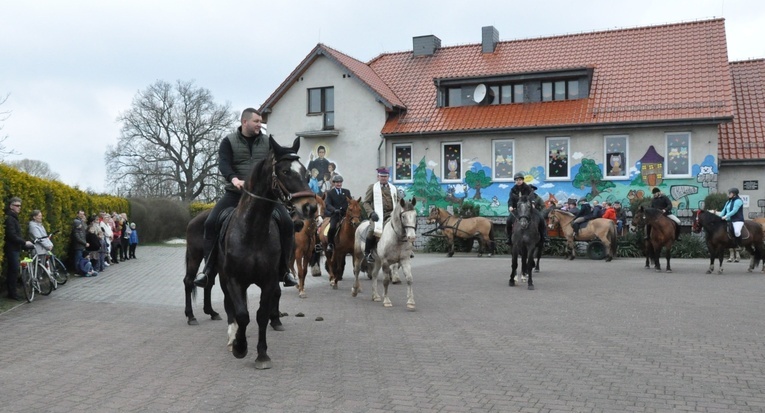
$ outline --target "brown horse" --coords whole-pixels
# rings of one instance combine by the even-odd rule
[[[322,197],[316,194],[315,198],[318,206],[316,218],[305,218],[303,222],[303,227],[300,231],[295,233],[295,250],[290,267],[291,271],[295,274],[299,281],[297,287],[300,298],[306,298],[305,287],[305,280],[312,257],[316,253],[315,249],[317,233],[317,228],[321,220],[320,216],[324,211],[324,202]]]
[[[657,272],[661,271],[660,256],[662,248],[666,248],[666,272],[672,273],[670,262],[671,258],[671,248],[675,241],[676,227],[676,223],[662,213],[659,209],[641,206],[632,218],[632,226],[639,227],[651,226],[651,236],[645,244],[646,250],[646,257],[652,261]]]
[[[604,245],[607,252],[606,262],[611,261],[616,254],[617,243],[616,238],[616,226],[614,222],[609,219],[597,218],[587,222],[587,225],[579,230],[577,240],[589,241],[598,238]],[[574,233],[571,223],[575,216],[569,212],[556,209],[549,210],[549,226],[551,230],[559,226],[567,241],[567,250],[568,254],[567,258],[571,260],[575,259],[576,251]]]
[[[335,236],[334,249],[331,253],[326,254],[326,258],[325,267],[329,274],[330,284],[334,290],[338,288],[338,282],[342,279],[345,266],[346,256],[349,254],[353,254],[355,231],[361,222],[361,198],[356,199],[348,198],[348,207],[344,216],[339,222],[337,231]],[[322,247],[325,251],[329,241],[326,234],[330,220],[326,218],[319,228],[319,237]]]
[[[710,254],[710,265],[706,273],[711,274],[714,270],[714,262],[715,258],[719,258],[719,267],[718,274],[722,274],[723,270],[722,265],[723,260],[726,249],[735,247],[734,241],[728,233],[727,222],[713,212],[698,210],[695,214],[692,229],[694,233],[699,233],[704,230],[708,250]],[[763,244],[764,235],[763,228],[760,223],[745,219],[744,224],[745,229],[749,232],[749,236],[745,238],[742,230],[742,235],[741,246],[747,249],[751,256],[750,264],[748,270],[751,273],[765,255],[765,247]],[[765,265],[763,265],[763,272],[765,272]]]
[[[493,225],[492,221],[484,217],[460,218],[452,215],[442,208],[433,208],[430,212],[427,223],[437,223],[437,226],[447,238],[449,246],[448,257],[452,257],[454,253],[454,237],[466,239],[478,238],[479,242],[479,248],[478,257],[482,256],[484,250],[488,250],[488,256],[492,256],[495,248],[494,237],[492,229]]]

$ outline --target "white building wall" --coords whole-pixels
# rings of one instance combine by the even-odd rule
[[[324,57],[319,57],[314,62],[273,107],[273,112],[268,115],[268,131],[282,144],[291,143],[299,132],[312,131],[321,131],[323,122],[322,116],[307,115],[307,89],[334,86],[335,128],[340,134],[335,137],[301,138],[300,160],[308,166],[310,152],[316,153],[318,146],[322,145],[327,148],[327,159],[337,164],[337,170],[344,178],[344,187],[349,189],[354,197],[363,196],[368,185],[376,181],[375,169],[383,159],[378,159],[378,147],[381,143],[380,132],[384,124],[386,115],[385,107],[375,99],[371,92],[357,79],[334,62]]]

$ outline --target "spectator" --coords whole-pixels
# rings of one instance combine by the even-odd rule
[[[17,197],[12,197],[9,201],[6,213],[4,225],[5,232],[4,237],[5,242],[4,247],[5,262],[7,270],[6,276],[6,280],[8,292],[8,298],[14,300],[21,301],[21,297],[17,296],[17,282],[19,274],[20,260],[20,253],[22,248],[32,248],[33,244],[22,237],[21,228],[18,218],[18,214],[21,208],[21,199]]]
[[[109,266],[111,261],[110,256],[111,246],[113,239],[113,221],[111,220],[111,216],[104,212],[101,214],[100,227],[104,235],[102,242],[103,242],[102,249],[105,249],[106,251],[104,266],[107,267]]]
[[[117,264],[121,261],[119,259],[121,247],[122,226],[119,220],[112,217],[112,221],[114,222],[113,239],[111,247],[111,260],[112,264]]]
[[[603,203],[604,211],[602,217],[602,218],[609,219],[616,223],[617,219],[616,218],[616,212],[614,208],[615,207],[612,207],[610,203],[606,202]]]
[[[71,236],[71,248],[73,252],[72,256],[73,268],[78,268],[79,262],[85,255],[85,251],[87,247],[86,232],[85,223],[86,219],[84,210],[79,210],[74,220],[73,220]]]
[[[135,251],[138,244],[138,232],[136,228],[136,224],[131,222],[130,227],[131,231],[129,241],[129,258],[136,259]]]
[[[97,271],[103,271],[104,267],[104,258],[100,253],[103,236],[103,232],[100,227],[97,216],[93,215],[88,218],[87,222],[86,239],[88,245],[86,249],[90,258],[93,269]]]
[[[38,255],[47,255],[53,248],[53,244],[44,227],[42,222],[43,216],[40,210],[34,209],[30,215],[30,221],[28,225],[28,235],[34,240],[40,239],[39,242],[34,243],[35,250]]]
[[[579,210],[576,205],[577,204],[576,199],[570,198],[569,200],[568,198],[566,210],[574,215],[578,215]]]
[[[77,269],[80,275],[82,275],[86,277],[90,277],[97,276],[98,272],[94,270],[91,260],[90,254],[86,253],[80,260]]]
[[[622,207],[621,203],[617,200],[613,205],[614,210],[616,215],[617,233],[619,235],[623,235],[623,229],[626,222],[626,215],[625,211]]]
[[[121,260],[129,260],[128,252],[130,235],[131,231],[126,213],[120,214],[122,226],[121,246],[120,253]]]

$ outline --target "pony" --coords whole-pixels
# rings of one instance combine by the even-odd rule
[[[521,272],[528,277],[528,290],[534,290],[532,275],[532,270],[535,266],[534,261],[537,249],[540,248],[540,242],[542,238],[539,232],[540,217],[533,208],[532,203],[527,195],[522,195],[517,204],[517,222],[514,224],[512,232],[512,270],[509,282],[509,286],[515,286],[515,277],[517,273],[518,259],[520,254],[522,266]]]
[[[317,234],[317,227],[321,224],[321,219],[320,215],[323,214],[324,206],[323,198],[315,194],[315,199],[317,203],[317,218],[306,217],[303,221],[303,228],[299,231],[295,233],[295,249],[290,268],[296,276],[298,283],[296,287],[300,298],[306,298],[305,287],[305,280],[310,263],[316,253],[315,249]]]
[[[722,266],[725,250],[735,246],[734,241],[730,236],[727,229],[727,222],[713,212],[697,210],[694,215],[694,219],[692,229],[693,233],[699,233],[704,230],[707,248],[710,254],[710,265],[705,274],[711,274],[714,270],[714,260],[718,257],[719,263],[719,269],[717,274],[722,274],[723,270]],[[744,227],[749,233],[749,237],[744,239],[744,234],[742,230],[742,237],[741,246],[745,247],[751,256],[748,272],[752,272],[759,262],[764,257],[765,247],[763,244],[764,235],[762,226],[757,222],[749,220],[744,220]],[[765,272],[765,265],[763,265],[763,272]]]
[[[597,238],[603,243],[606,248],[607,253],[606,262],[611,261],[616,254],[617,243],[616,236],[616,225],[612,220],[601,218],[597,218],[588,221],[587,226],[579,230],[577,239],[588,241]],[[556,209],[549,210],[549,226],[552,230],[557,226],[559,226],[567,241],[567,258],[571,260],[575,259],[575,253],[576,253],[573,227],[570,225],[574,218],[573,214],[569,212]]]
[[[491,257],[494,252],[495,248],[494,236],[492,231],[493,225],[492,221],[484,217],[460,218],[452,215],[442,208],[433,208],[428,216],[427,221],[429,224],[436,223],[438,227],[447,238],[449,246],[448,257],[452,257],[454,253],[454,237],[466,239],[478,238],[479,242],[479,258],[483,255],[484,250],[488,250],[488,256]]]
[[[664,215],[661,210],[654,208],[640,206],[633,217],[631,225],[635,227],[642,227],[651,226],[651,234],[649,239],[644,243],[646,258],[646,268],[650,267],[649,263],[653,261],[654,267],[657,272],[661,271],[660,257],[662,249],[666,247],[666,272],[671,274],[671,248],[675,241],[676,227],[676,223]]]
[[[346,263],[346,255],[353,254],[353,250],[355,231],[361,223],[361,198],[356,199],[348,198],[348,207],[343,218],[339,221],[337,231],[335,237],[334,250],[326,256],[325,268],[329,274],[330,284],[333,289],[338,289],[338,283],[342,278]],[[330,219],[325,219],[319,230],[319,238],[322,247],[325,251],[329,241],[324,231],[329,227]]]
[[[221,242],[217,251],[218,256],[216,268],[220,278],[228,324],[228,348],[236,358],[244,358],[248,352],[246,330],[250,320],[247,299],[247,288],[254,283],[260,288],[260,301],[256,316],[258,327],[257,357],[255,363],[255,369],[271,369],[271,360],[267,353],[266,331],[270,319],[272,326],[281,324],[278,319],[278,305],[281,294],[279,283],[283,271],[290,262],[282,262],[282,240],[278,225],[271,216],[277,202],[285,202],[298,211],[300,218],[314,216],[316,209],[316,200],[305,179],[306,173],[304,165],[299,162],[297,154],[300,145],[299,136],[290,148],[283,148],[269,135],[269,156],[254,165],[246,181],[242,197],[230,216],[221,233]]]
[[[416,198],[408,202],[402,197],[394,207],[390,217],[384,224],[382,234],[376,249],[372,251],[375,260],[371,271],[373,291],[372,300],[378,302],[382,300],[377,291],[378,284],[377,279],[381,267],[385,274],[383,282],[384,292],[382,299],[384,307],[393,307],[388,295],[388,288],[391,281],[391,266],[397,263],[407,282],[407,309],[415,310],[415,301],[413,296],[411,264],[413,244],[416,238],[417,212],[415,208]],[[366,262],[364,256],[364,250],[368,228],[371,232],[370,221],[363,221],[356,230],[354,247],[353,260],[355,282],[352,288],[352,296],[356,297],[361,290],[359,279],[359,273]]]

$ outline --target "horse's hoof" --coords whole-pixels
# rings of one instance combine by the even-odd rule
[[[242,349],[237,348],[239,347],[236,341],[233,344],[232,349],[232,353],[235,357],[239,359],[244,358],[248,353],[248,349],[245,347]]]
[[[392,303],[388,303],[390,302],[382,304],[385,306],[383,307],[389,308],[393,307]]]
[[[415,310],[415,304],[407,304],[407,309],[410,310]]]
[[[265,357],[259,357],[255,362],[255,368],[259,370],[269,369],[272,368],[272,364],[271,359],[267,356],[263,356]]]
[[[719,269],[721,270],[718,270],[717,274],[719,275],[723,274],[723,269]]]
[[[535,268],[534,271],[534,272],[539,273],[540,272],[539,268]]]
[[[299,294],[299,298],[300,298],[304,299],[308,297],[307,296],[305,292],[303,291],[302,290]]]
[[[352,289],[352,297],[356,297],[358,293],[356,290],[357,289]]]
[[[706,273],[706,274],[710,274],[713,272],[711,270],[707,270]]]
[[[512,279],[510,279],[509,282],[509,286],[511,286],[511,287],[516,285],[515,281]]]
[[[211,320],[222,320],[222,318],[218,313],[214,313],[210,315]]]
[[[567,259],[572,260],[576,259],[575,258],[574,256],[571,256]]]
[[[752,270],[754,269],[750,268],[746,271],[750,273],[754,271]]]
[[[395,279],[390,282],[395,285],[401,284],[401,280],[399,279]]]
[[[447,257],[451,257],[455,254],[452,252],[451,252],[447,254]]]
[[[612,261],[612,257],[607,257],[605,260],[605,262],[609,262]]]
[[[337,283],[332,283],[331,285],[333,290],[337,290],[338,288],[338,287]]]
[[[194,317],[190,317],[187,322],[188,325],[199,325],[199,324],[196,318]]]
[[[271,325],[274,330],[277,331],[285,331],[285,327],[281,324],[274,324],[272,323]]]
[[[655,272],[661,272],[662,271],[661,268],[657,268],[656,267]]]
[[[647,265],[643,268],[647,269],[650,269],[650,265]]]
[[[373,298],[372,301],[377,302],[381,302],[382,300],[381,298],[377,297],[375,298]]]
[[[672,270],[671,269],[667,269],[666,272],[667,273],[672,273]]]
[[[528,290],[535,290],[535,289],[534,285],[530,284],[529,286],[528,284]]]

